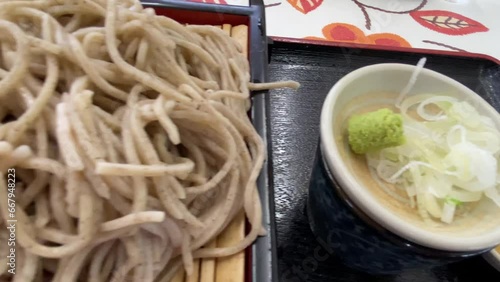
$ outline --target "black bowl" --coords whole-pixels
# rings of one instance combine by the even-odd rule
[[[433,249],[416,244],[401,237],[389,231],[369,217],[350,200],[336,181],[323,157],[321,146],[318,146],[310,182],[307,209],[309,223],[313,233],[329,245],[337,256],[348,266],[372,274],[395,274],[404,269],[443,265],[488,252],[492,248],[469,252],[452,252]]]

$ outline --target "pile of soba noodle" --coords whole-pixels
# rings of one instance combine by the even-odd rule
[[[184,26],[168,18],[155,15],[153,10],[143,8],[138,1],[99,0],[47,1],[0,1],[0,148],[0,280],[26,281],[138,281],[169,280],[180,266],[191,272],[193,258],[226,256],[244,250],[262,232],[261,209],[256,181],[265,157],[265,146],[246,115],[250,107],[249,89],[272,87],[298,87],[294,82],[255,85],[249,82],[249,67],[239,45],[221,30],[210,26]],[[252,228],[238,245],[225,248],[202,248],[224,229],[235,215],[243,209]],[[7,170],[15,168],[16,232],[16,276],[7,273],[8,206]]]

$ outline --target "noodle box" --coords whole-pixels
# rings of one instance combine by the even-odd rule
[[[155,9],[157,15],[167,16],[183,24],[210,25],[221,26],[227,24],[234,26],[244,25],[248,26],[247,46],[242,47],[248,51],[251,81],[257,83],[267,81],[268,48],[268,41],[265,28],[265,12],[262,0],[250,0],[250,6],[239,6],[208,4],[189,1],[147,0],[142,2],[145,7],[151,7]],[[275,239],[274,214],[274,196],[273,192],[269,187],[269,163],[265,162],[257,183],[261,199],[263,214],[263,225],[267,230],[267,235],[259,237],[256,241],[245,253],[245,281],[267,282],[278,281],[277,272],[276,246],[272,243]],[[263,93],[255,93],[252,97],[252,106],[249,114],[256,129],[263,140],[267,143],[266,110],[266,104],[269,98]]]

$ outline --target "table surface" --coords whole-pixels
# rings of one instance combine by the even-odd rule
[[[315,260],[315,252],[321,257],[327,252],[316,240],[310,230],[304,211],[310,172],[319,135],[319,120],[320,110],[324,99],[329,90],[338,79],[352,70],[366,65],[384,62],[416,63],[421,56],[417,54],[391,53],[384,51],[356,50],[314,46],[275,43],[271,50],[270,72],[269,79],[273,81],[290,79],[298,81],[303,85],[297,92],[285,88],[269,92],[270,106],[269,112],[270,140],[272,145],[271,160],[273,167],[273,182],[275,199],[278,266],[280,281],[284,282],[329,281],[394,281],[398,282],[415,281],[477,281],[479,273],[483,277],[479,281],[500,281],[500,274],[481,257],[474,258],[450,265],[426,269],[407,270],[396,276],[372,276],[352,270],[341,264],[338,258],[333,253],[324,261]],[[485,69],[499,68],[493,63],[476,59],[430,56],[426,67],[435,70],[452,77],[479,93],[483,93],[483,87],[478,78]],[[486,99],[498,109],[500,105],[500,88],[498,92]],[[493,83],[500,84],[500,78]]]

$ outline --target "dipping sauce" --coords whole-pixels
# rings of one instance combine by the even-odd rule
[[[409,183],[415,191],[412,195],[400,182],[388,182],[378,176],[373,164],[369,166],[370,155],[360,155],[353,153],[348,143],[347,120],[353,115],[366,113],[386,108],[398,113],[401,109],[394,106],[398,93],[379,93],[375,92],[359,96],[348,103],[334,121],[334,132],[340,155],[346,165],[352,172],[359,183],[366,187],[366,191],[372,194],[374,199],[407,222],[432,232],[445,233],[450,235],[475,236],[496,228],[500,223],[500,219],[497,215],[499,210],[494,201],[483,195],[471,202],[464,198],[457,206],[452,220],[443,221],[438,213],[427,205],[422,206],[428,199],[422,200],[422,194],[428,194],[423,197],[433,196],[433,202],[442,210],[447,195],[436,196],[429,187],[429,183],[419,182],[417,183],[411,179],[410,171],[398,174],[399,170],[403,169],[406,163],[402,162],[393,168],[393,171],[385,171],[385,179],[391,179],[390,175],[395,175],[394,180],[403,175],[405,182],[409,178]],[[439,180],[449,176],[439,173],[446,170],[435,165],[449,153],[445,151],[434,159],[428,158],[425,152],[431,147],[422,145],[421,148],[413,147],[408,150],[426,158],[414,160],[406,154],[407,162],[426,162],[428,166],[419,167],[421,174],[425,179],[427,173],[434,173],[435,178]],[[445,123],[438,108],[431,104],[432,100],[428,100],[429,105],[425,107],[424,114],[443,123],[437,127],[446,134],[452,126]],[[434,137],[446,140],[446,136],[416,136],[414,131],[408,133],[407,140],[419,142],[423,145],[434,144],[439,145],[438,141],[432,141]],[[451,146],[461,141],[460,136],[461,130],[454,130],[449,138]],[[407,116],[417,119],[417,105],[405,109]],[[404,153],[393,154],[394,159],[386,158],[385,162],[390,161],[398,162],[397,158]],[[428,98],[440,96],[430,94],[422,98],[425,103]],[[429,166],[438,167],[438,174],[431,168],[426,170]],[[429,122],[421,119],[414,122],[418,123],[422,122]],[[467,142],[472,143],[476,141],[467,138]],[[438,102],[448,103],[447,98]],[[469,125],[463,125],[468,133]],[[413,124],[416,130],[421,129]],[[462,191],[454,186],[454,190]],[[454,193],[458,198],[461,194]],[[436,189],[441,187],[437,184]]]

